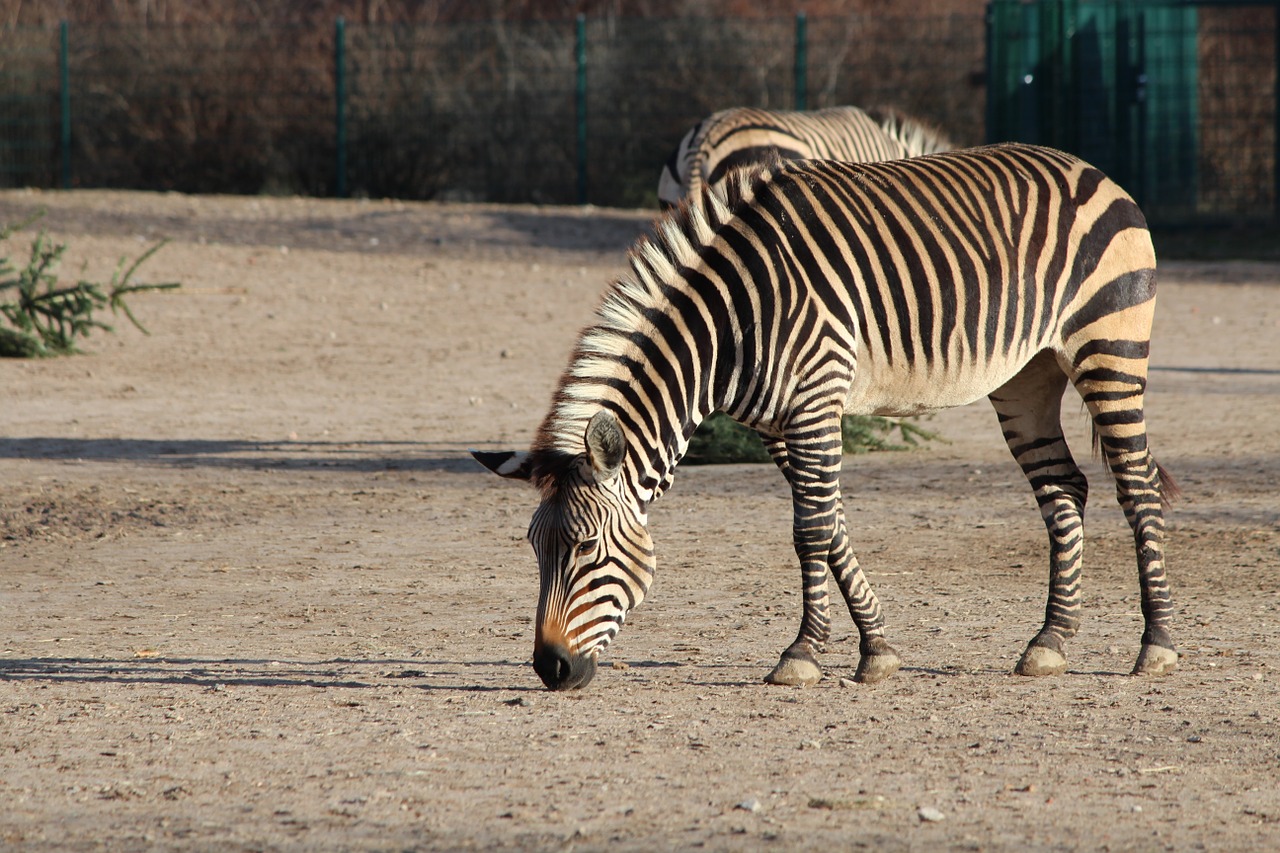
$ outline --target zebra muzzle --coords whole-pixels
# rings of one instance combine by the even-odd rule
[[[534,650],[534,669],[549,690],[567,690],[585,687],[592,679],[596,670],[596,661],[594,655],[571,654],[563,643],[542,643]]]

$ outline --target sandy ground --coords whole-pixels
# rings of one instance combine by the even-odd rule
[[[799,575],[789,543],[789,497],[773,466],[685,467],[651,516],[660,575],[584,692],[548,694],[529,665],[537,575],[523,536],[535,495],[482,471],[464,449],[527,446],[578,330],[650,215],[640,212],[126,194],[0,192],[0,222],[47,207],[46,228],[71,244],[66,273],[100,278],[162,236],[173,240],[142,269],[146,281],[180,280],[182,291],[133,299],[150,337],[128,326],[90,339],[83,356],[0,365],[0,849],[39,850],[773,849],[980,850],[1254,850],[1280,847],[1280,489],[1280,266],[1165,264],[1148,405],[1153,447],[1188,495],[1170,515],[1169,551],[1182,664],[1169,678],[1128,677],[1141,632],[1130,538],[1101,463],[1092,459],[1085,621],[1064,676],[1034,681],[1010,673],[1044,611],[1046,546],[1039,514],[984,402],[928,421],[950,443],[847,459],[844,484],[856,547],[883,602],[903,671],[873,688],[840,682],[856,667],[856,635],[847,614],[838,614],[824,682],[805,690],[760,683],[797,628]],[[1080,457],[1089,456],[1084,415],[1068,424]]]

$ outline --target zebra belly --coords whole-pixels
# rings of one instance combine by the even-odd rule
[[[1030,360],[1030,356],[987,364],[933,365],[926,369],[896,370],[892,368],[872,368],[864,363],[859,365],[845,403],[845,412],[849,414],[903,417],[965,405],[990,394],[1018,373]]]

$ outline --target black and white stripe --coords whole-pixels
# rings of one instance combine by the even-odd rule
[[[773,158],[792,159],[829,159],[850,162],[877,162],[951,150],[952,143],[930,126],[886,107],[867,110],[846,106],[809,112],[735,108],[713,114],[690,128],[664,166],[658,186],[659,204],[665,209],[676,205],[683,198],[698,191],[703,184],[714,185],[736,169],[762,164]]]
[[[534,663],[550,688],[581,686],[592,677],[596,657],[649,587],[655,564],[646,525],[648,506],[666,489],[699,421],[719,409],[760,432],[793,491],[793,538],[803,574],[804,610],[799,633],[766,680],[806,684],[822,677],[817,658],[830,632],[827,573],[833,574],[862,637],[857,678],[871,683],[895,672],[900,660],[885,638],[880,605],[851,550],[840,492],[842,414],[910,415],[990,397],[1010,448],[1031,483],[1049,532],[1051,575],[1045,621],[1016,668],[1029,676],[1064,670],[1064,643],[1079,627],[1082,514],[1087,486],[1064,441],[1058,413],[1064,389],[1072,383],[1085,402],[1134,534],[1146,628],[1135,673],[1167,672],[1178,661],[1169,631],[1172,609],[1164,567],[1162,498],[1173,490],[1148,452],[1143,403],[1155,292],[1155,260],[1144,218],[1132,199],[1096,169],[1062,152],[1024,145],[1004,145],[873,164],[789,160],[700,192],[632,250],[630,273],[608,289],[594,325],[583,332],[530,452],[476,455],[499,474],[533,481],[543,495],[529,532],[543,574]]]

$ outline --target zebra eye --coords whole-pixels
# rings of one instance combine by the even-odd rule
[[[587,556],[594,552],[597,546],[597,541],[599,540],[593,538],[584,541],[578,545],[575,552],[576,556],[581,557]]]

